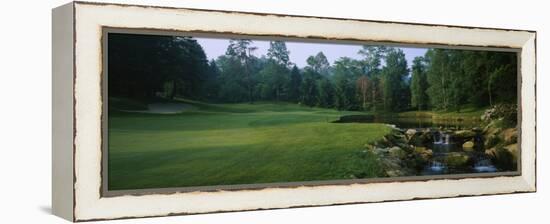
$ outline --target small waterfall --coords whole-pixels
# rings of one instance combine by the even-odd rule
[[[441,134],[441,130],[440,132],[437,132],[433,134],[434,144],[441,144],[441,136],[442,138]]]
[[[441,131],[440,131],[436,134],[434,134],[434,144],[450,144],[451,140],[450,142],[451,137],[450,134],[447,134]]]
[[[444,134],[445,140],[443,143],[444,144],[450,144],[450,134]]]

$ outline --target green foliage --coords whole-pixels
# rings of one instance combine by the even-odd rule
[[[216,101],[219,97],[217,93],[220,91],[220,85],[221,87],[220,78],[220,71],[214,59],[209,62],[207,73],[206,71],[205,76],[205,81],[201,89],[202,93],[201,94],[201,99],[203,99],[209,101]]]
[[[270,43],[270,47],[268,50],[267,56],[271,59],[284,66],[288,66],[290,62],[289,57],[290,51],[287,50],[286,45],[284,41],[271,41]]]
[[[254,102],[253,90],[254,92],[255,81],[253,75],[253,71],[251,71],[251,60],[253,60],[252,52],[257,49],[255,47],[251,47],[252,41],[248,39],[231,39],[229,43],[228,47],[226,51],[226,56],[230,57],[235,64],[236,65],[232,68],[238,70],[234,72],[241,74],[240,75],[240,86],[246,88],[247,98],[250,103]],[[234,78],[233,76],[229,78]]]
[[[218,98],[223,102],[243,102],[249,100],[249,95],[247,89],[247,85],[246,80],[242,74],[243,67],[238,58],[225,55],[219,57],[216,62],[220,69],[220,83],[223,83],[220,88],[218,95]]]
[[[381,46],[363,45],[362,49],[358,51],[358,54],[364,57],[365,58],[361,61],[364,67],[364,69],[371,77],[379,75],[382,59],[386,57],[386,55],[391,48],[385,47],[386,46]]]
[[[481,117],[483,121],[487,123],[496,122],[502,128],[511,128],[516,127],[517,123],[518,110],[517,105],[513,104],[498,104],[484,111],[484,113]]]
[[[360,78],[358,85],[361,88],[358,88],[359,92],[359,97],[362,102],[362,109],[366,110],[368,106],[374,113],[377,109],[377,105],[382,101],[383,95],[382,91],[383,91],[381,72],[382,67],[381,66],[382,60],[385,59],[388,52],[391,48],[380,46],[364,45],[361,50],[357,53],[362,56],[363,56],[363,60],[359,61],[362,66],[362,73],[365,73],[365,76]],[[371,101],[367,105],[367,101]]]
[[[410,87],[411,91],[411,106],[416,108],[419,110],[424,110],[428,108],[429,102],[429,98],[427,92],[428,86],[428,82],[426,72],[425,62],[423,57],[415,57],[413,61],[412,70],[412,74]]]
[[[517,103],[517,65],[515,53],[483,51],[475,51],[440,49],[430,49],[426,54],[427,65],[426,65],[428,81],[429,86],[427,92],[429,96],[431,106],[436,109],[445,110],[453,110],[460,111],[465,104],[472,104],[479,107],[490,106],[499,103]]]
[[[450,96],[449,91],[450,86],[449,69],[449,58],[444,49],[430,49],[426,54],[426,59],[428,63],[427,76],[429,87],[427,90],[430,99],[430,103],[434,109],[447,110],[449,106],[449,100]]]
[[[273,59],[269,59],[267,63],[264,68],[260,71],[259,76],[261,80],[261,94],[262,100],[275,100],[277,101],[282,100],[286,100],[288,95],[287,87],[290,80],[289,69],[284,65],[279,63]]]
[[[334,73],[335,97],[334,101],[335,103],[335,107],[339,110],[355,110],[359,108],[358,103],[356,99],[356,91],[355,80],[359,77],[361,73],[361,69],[357,61],[346,57],[342,57],[335,62],[335,75]]]
[[[297,66],[294,65],[291,71],[290,75],[290,79],[288,85],[288,100],[292,102],[299,102],[300,96],[300,87],[302,83],[302,76],[300,71]]]
[[[310,68],[315,72],[320,74],[324,76],[328,76],[329,74],[330,63],[328,61],[326,57],[323,53],[324,52],[320,52],[315,55],[316,56],[311,56],[306,59],[307,63]]]
[[[255,47],[253,41],[248,39],[230,39],[225,54],[212,61],[208,62],[201,46],[192,38],[182,37],[116,34],[109,34],[109,88],[111,96],[145,100],[161,97],[171,99],[182,97],[210,102],[229,103],[264,101],[278,101],[297,102],[305,105],[348,110],[376,111],[383,107],[385,112],[396,112],[414,109],[421,110],[431,109],[439,111],[452,111],[459,112],[469,106],[480,108],[504,103],[515,104],[517,97],[517,87],[517,63],[515,53],[445,49],[429,49],[424,57],[415,58],[410,74],[403,50],[391,47],[365,45],[357,52],[361,59],[354,59],[347,57],[338,58],[332,66],[322,51],[307,58],[307,66],[300,68],[290,61],[290,53],[284,41],[271,41],[267,54],[259,57],[254,56]]]
[[[399,49],[393,49],[388,52],[386,59],[386,66],[382,69],[383,97],[384,109],[387,111],[401,111],[407,109],[410,101],[410,90],[407,83],[405,79],[408,73],[407,63],[403,51]]]
[[[317,82],[318,95],[317,100],[317,106],[325,108],[332,108],[334,103],[333,104],[334,95],[333,84],[327,78],[321,77]]]
[[[172,98],[176,95],[191,97],[199,97],[201,91],[200,87],[204,84],[205,80],[201,75],[207,72],[209,68],[205,53],[200,45],[194,39],[186,37],[159,36],[143,35],[114,34],[109,34],[108,68],[109,70],[109,93],[113,96],[130,97],[138,99],[146,99],[161,95]],[[165,83],[171,83],[170,92],[165,91]]]
[[[317,101],[316,96],[318,92],[318,87],[316,84],[317,80],[320,79],[320,74],[316,73],[313,69],[306,68],[303,74],[302,79],[302,84],[300,88],[301,95],[300,102],[301,103],[308,106],[315,106]]]

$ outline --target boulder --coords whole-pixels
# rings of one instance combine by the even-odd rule
[[[415,146],[425,146],[430,143],[434,141],[429,133],[422,133],[422,131],[419,135],[417,131],[417,134],[414,135],[410,137],[407,143],[407,144]]]
[[[497,135],[493,134],[488,134],[485,136],[484,147],[486,148],[490,148],[494,147],[501,141],[499,137]]]
[[[458,167],[465,166],[469,161],[469,156],[465,154],[456,152],[448,153],[445,159],[447,165],[451,167]]]
[[[497,156],[497,152],[496,147],[492,147],[494,148],[487,149],[486,148],[485,153],[488,157],[492,158],[496,158]]]
[[[474,142],[472,141],[466,141],[462,146],[463,150],[468,151],[472,151],[474,148]]]
[[[388,150],[390,156],[401,159],[405,158],[407,156],[406,152],[402,149],[398,147],[394,146]]]
[[[502,170],[513,170],[517,169],[518,153],[518,149],[517,144],[511,144],[513,145],[509,145],[502,147],[496,147],[489,149],[485,151],[485,154],[489,156],[497,168],[498,168]]]
[[[387,148],[375,148],[371,151],[376,154],[377,154],[381,155],[379,154],[384,154],[389,152],[389,149]]]
[[[403,149],[405,149],[409,148],[408,140],[407,139],[404,134],[403,134],[399,132],[393,132],[393,133],[386,136],[385,136],[389,143],[388,147],[398,146],[399,147]]]
[[[407,141],[407,140],[404,134],[402,134],[398,132],[394,133],[392,137],[393,137],[392,139],[397,143],[406,143]]]
[[[496,127],[495,121],[492,122],[484,128],[483,132],[486,134],[491,135],[495,135],[501,132],[503,130],[500,128]]]
[[[412,136],[414,136],[417,132],[417,130],[415,129],[409,129],[404,133],[410,138]]]
[[[471,130],[458,130],[460,131],[455,131],[453,135],[455,136],[453,137],[464,139],[470,139],[475,137],[477,133]]]
[[[415,147],[414,152],[414,153],[419,154],[423,154],[432,155],[433,153],[433,151],[425,147]]]
[[[427,132],[423,132],[419,137],[423,144],[429,143],[433,143],[434,139],[432,138],[434,138],[432,133],[428,131]]]
[[[427,149],[425,153],[423,153],[431,157],[433,155],[433,151],[431,149]]]
[[[518,148],[517,144],[513,144],[502,147],[495,147],[485,150],[485,154],[491,158],[498,159],[504,155],[505,153],[506,155],[504,156],[511,156],[515,159],[517,159],[518,155]]]
[[[422,157],[422,161],[426,162],[431,158],[432,158],[433,153],[432,150],[426,150],[426,152],[421,154],[420,155],[421,159]]]
[[[519,150],[518,145],[516,142],[515,144],[511,144],[503,147],[503,149],[504,149],[510,153],[513,157],[513,159],[517,161],[518,157],[518,152]]]
[[[414,152],[418,158],[419,157],[422,161],[426,161],[428,160],[432,157],[433,153],[433,151],[424,147],[415,147],[414,150]]]
[[[406,175],[406,171],[405,170],[401,165],[401,160],[396,158],[387,157],[383,159],[382,158],[381,162],[384,170],[387,176],[391,177],[402,176]]]
[[[518,133],[516,128],[509,128],[502,131],[502,136],[504,140],[505,144],[510,144],[517,143],[518,137]]]
[[[376,142],[378,143],[374,144],[380,147],[389,147],[393,146],[392,142],[387,138],[389,137],[383,136],[383,138],[380,140]]]

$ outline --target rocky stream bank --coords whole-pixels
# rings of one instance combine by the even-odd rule
[[[380,140],[365,145],[365,152],[372,153],[377,156],[386,176],[390,177],[445,174],[471,173],[513,171],[517,170],[518,150],[518,133],[516,128],[501,128],[498,119],[481,127],[465,129],[423,128],[411,129],[401,129],[392,125],[392,131]]]

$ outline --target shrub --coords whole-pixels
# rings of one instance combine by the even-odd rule
[[[517,117],[518,113],[516,104],[498,104],[488,109],[487,109],[481,117],[482,120],[488,123],[495,120],[501,120],[503,125],[507,127],[515,127],[517,124]]]

